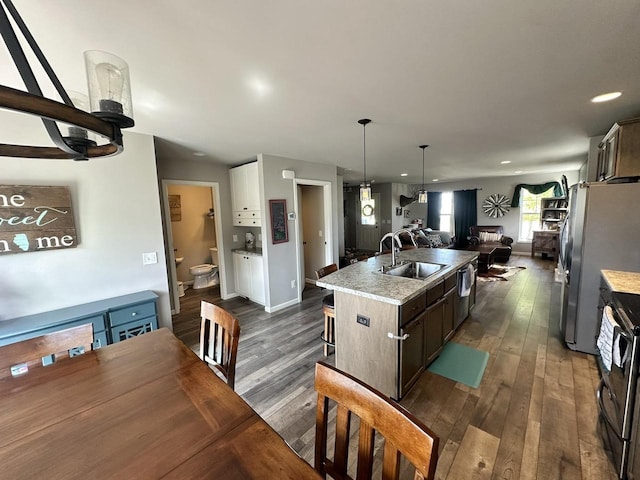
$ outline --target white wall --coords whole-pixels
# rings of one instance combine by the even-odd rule
[[[159,325],[171,328],[171,321],[153,138],[147,135],[124,132],[125,151],[120,155],[87,161],[23,159],[0,157],[0,183],[7,185],[57,185],[70,187],[79,243],[78,248],[4,255],[0,255],[0,320],[37,313],[144,290],[151,290],[159,295]],[[20,116],[0,111],[0,120],[4,141],[12,141],[13,129],[22,141],[42,145],[49,143],[41,128],[25,127]],[[142,266],[142,252],[157,252],[158,264]]]
[[[281,173],[283,169],[294,170],[296,179],[323,181],[331,182],[332,200],[332,212],[338,212],[337,201],[337,171],[335,166],[315,163],[264,154],[259,154],[258,158],[260,175],[263,181],[264,190],[265,214],[263,221],[263,251],[266,261],[265,270],[266,280],[270,288],[266,302],[267,308],[276,309],[297,299],[297,288],[291,288],[291,281],[297,279],[298,274],[296,262],[296,247],[297,241],[294,221],[289,221],[288,225],[289,241],[284,243],[272,244],[270,236],[270,221],[268,215],[268,200],[273,199],[285,199],[288,212],[294,212],[294,181],[290,179],[283,179]],[[332,234],[330,239],[335,263],[338,264],[338,215],[332,214]]]

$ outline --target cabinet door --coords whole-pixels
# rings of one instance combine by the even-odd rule
[[[246,186],[246,171],[242,166],[230,169],[231,197],[232,195],[232,212],[241,211],[246,208],[246,197],[247,193]]]
[[[245,177],[244,175],[246,194],[245,199],[247,210],[254,211],[260,211],[260,199],[259,195],[260,187],[259,183],[258,166],[257,161],[243,166],[245,170]]]
[[[443,344],[447,342],[451,337],[454,333],[454,306],[455,288],[453,288],[445,295],[444,299],[443,322],[443,330],[442,334],[443,338]]]
[[[443,342],[443,329],[444,303],[444,298],[443,298],[437,302],[426,310],[425,327],[425,347],[426,365],[432,362],[439,354],[442,348]]]
[[[425,366],[424,351],[424,329],[426,312],[424,312],[410,322],[401,329],[400,336],[409,335],[405,340],[400,341],[400,352],[401,360],[400,365],[401,369],[400,374],[401,383],[400,390],[400,396],[403,396],[406,391],[415,383],[423,371]]]
[[[241,295],[247,297],[251,296],[251,278],[250,265],[247,256],[239,253],[234,253],[233,256],[235,275],[235,284],[236,292]]]
[[[261,304],[265,304],[265,291],[263,273],[264,275],[263,261],[263,257],[254,255],[249,257],[250,269],[251,291],[250,298],[254,301]]]

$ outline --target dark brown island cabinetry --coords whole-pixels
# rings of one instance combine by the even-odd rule
[[[340,313],[336,318],[336,366],[348,372],[394,399],[401,399],[417,381],[428,365],[437,358],[445,344],[454,333],[455,302],[457,289],[457,271],[453,271],[435,280],[433,284],[405,303],[398,306],[378,300],[335,290],[336,311]]]

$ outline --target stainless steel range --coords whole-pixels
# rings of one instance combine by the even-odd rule
[[[601,376],[601,380],[597,393],[599,412],[599,426],[605,445],[611,452],[614,465],[619,478],[625,480],[640,479],[640,414],[640,401],[636,400],[640,396],[638,377],[640,369],[640,296],[626,293],[612,292],[603,279],[600,290],[599,314],[602,322],[607,321],[602,315],[607,305],[613,321],[612,348],[617,355],[607,361],[605,353],[598,356],[598,364]]]

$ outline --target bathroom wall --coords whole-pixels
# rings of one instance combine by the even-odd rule
[[[187,185],[168,185],[168,195],[180,195],[180,220],[172,220],[171,224],[174,249],[177,249],[176,257],[184,257],[183,261],[176,269],[178,281],[189,282],[194,278],[188,273],[191,266],[212,262],[209,249],[216,246],[215,221],[206,215],[213,206],[212,191],[210,187]]]

